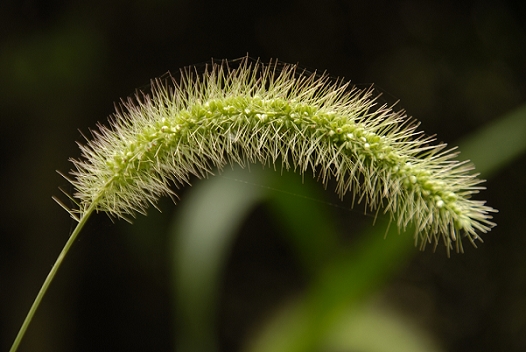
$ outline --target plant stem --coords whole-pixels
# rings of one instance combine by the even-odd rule
[[[95,209],[97,202],[93,202],[87,209],[80,219],[74,230],[70,236],[45,280],[28,313],[16,337],[10,350],[10,352],[15,352],[17,349],[36,311],[40,304],[43,297],[47,291],[54,277],[62,263],[66,255],[82,229]]]

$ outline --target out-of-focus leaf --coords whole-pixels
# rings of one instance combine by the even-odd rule
[[[353,309],[346,314],[334,328],[325,342],[322,351],[327,352],[353,351],[372,352],[437,352],[442,351],[423,329],[408,320],[387,307],[369,302]]]
[[[349,251],[343,250],[338,253],[334,253],[333,257],[319,273],[305,297],[301,298],[288,312],[273,323],[251,344],[249,351],[254,352],[272,351],[277,352],[292,352],[317,351],[321,348],[323,343],[345,316],[348,310],[358,306],[381,285],[387,277],[403,265],[408,252],[413,249],[413,243],[406,234],[398,234],[397,230],[392,228],[384,240],[385,228],[375,228],[361,242],[357,244]]]
[[[180,351],[213,351],[217,349],[214,322],[215,304],[221,274],[233,240],[237,230],[255,205],[260,202],[264,194],[263,188],[247,186],[222,177],[217,177],[197,183],[180,204],[180,208],[173,222],[171,233],[173,240],[173,277],[176,295],[176,311],[178,334],[176,342]],[[260,185],[262,174],[255,170],[251,173],[244,173],[244,179],[249,178],[250,182]],[[242,170],[226,171],[225,176],[235,179]]]
[[[303,176],[288,172],[282,173],[270,173],[268,179],[277,191],[269,192],[267,205],[276,219],[281,223],[286,237],[295,249],[295,253],[303,266],[309,273],[313,273],[320,269],[320,264],[333,254],[338,244],[339,235],[334,217],[329,211],[334,208],[320,201],[327,197],[313,179],[306,177],[302,180]]]
[[[514,159],[526,151],[526,104],[519,108],[500,118],[462,139],[458,144],[461,152],[460,157],[465,160],[470,159],[475,165],[477,170],[482,176],[487,178],[510,163]]]

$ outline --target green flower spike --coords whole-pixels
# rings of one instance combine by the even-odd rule
[[[192,67],[181,70],[180,79],[158,79],[153,81],[151,93],[140,93],[122,103],[107,127],[101,125],[86,145],[81,145],[82,159],[73,161],[75,168],[70,181],[76,189],[73,197],[79,208],[67,211],[79,222],[43,286],[13,346],[14,352],[39,303],[67,251],[93,211],[104,211],[113,217],[128,219],[138,213],[143,213],[163,195],[175,196],[170,184],[181,185],[189,182],[192,176],[204,177],[231,164],[245,165],[257,162],[275,167],[290,168],[302,174],[310,169],[325,185],[331,178],[337,182],[336,191],[342,197],[349,191],[354,199],[371,209],[383,209],[402,230],[412,223],[415,227],[415,243],[423,249],[428,242],[437,245],[441,240],[447,248],[462,251],[462,238],[466,237],[471,243],[482,241],[478,234],[488,232],[493,226],[490,214],[495,211],[483,202],[469,198],[483,188],[467,163],[455,160],[456,153],[416,130],[418,124],[399,111],[385,105],[379,106],[373,88],[359,89],[345,82],[321,75],[300,70],[297,66],[276,62],[264,63],[243,58],[239,60],[208,64],[202,74]]]
[[[109,128],[100,126],[93,139],[81,147],[83,159],[73,161],[76,167],[71,182],[77,190],[74,196],[79,200],[78,218],[82,218],[91,206],[116,217],[124,218],[143,212],[162,195],[174,195],[169,185],[188,183],[192,175],[203,177],[230,164],[260,163],[274,165],[279,162],[282,167],[303,173],[309,169],[325,184],[331,177],[337,181],[337,193],[342,197],[348,192],[371,209],[383,208],[403,230],[413,221],[416,228],[415,240],[423,248],[429,242],[438,243],[440,238],[447,247],[462,250],[460,238],[466,237],[472,242],[480,239],[478,232],[487,232],[494,224],[489,221],[492,209],[469,197],[478,192],[481,181],[469,173],[471,166],[453,159],[456,155],[443,144],[431,145],[433,140],[416,131],[417,125],[403,114],[387,106],[376,107],[373,89],[360,90],[340,81],[333,82],[325,75],[307,74],[298,70],[296,66],[278,63],[263,64],[244,58],[232,65],[226,61],[208,66],[202,75],[190,68],[183,70],[179,81],[153,81],[151,95],[142,94],[122,104],[122,110],[116,113]]]

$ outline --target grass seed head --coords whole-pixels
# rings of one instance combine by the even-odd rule
[[[417,130],[418,125],[401,111],[386,105],[379,105],[373,88],[359,89],[341,80],[334,80],[326,75],[303,71],[296,66],[274,61],[267,64],[246,58],[234,61],[212,62],[201,72],[192,66],[182,69],[177,80],[170,76],[153,80],[150,93],[140,92],[120,104],[107,127],[99,125],[92,139],[81,145],[82,158],[73,161],[75,168],[71,182],[76,190],[74,196],[80,206],[75,214],[79,219],[90,205],[96,204],[97,209],[117,218],[127,218],[143,212],[163,195],[176,196],[170,185],[188,184],[192,176],[205,177],[233,162],[241,165],[258,162],[266,165],[279,163],[300,173],[310,170],[326,184],[331,178],[337,182],[336,190],[342,197],[349,192],[370,209],[383,208],[402,230],[412,223],[416,227],[415,241],[422,249],[429,243],[443,242],[448,249],[462,250],[461,237],[466,237],[473,243],[481,238],[477,233],[489,231],[493,225],[490,214],[495,211],[480,201],[470,199],[471,195],[479,191],[481,182],[471,173],[471,167],[455,159],[456,153]]]

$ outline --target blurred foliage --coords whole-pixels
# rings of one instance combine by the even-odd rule
[[[467,159],[477,165],[477,171],[482,174],[482,177],[488,177],[520,158],[526,149],[526,104],[494,121],[486,126],[475,134],[467,137],[460,142],[459,148],[462,158]]]

